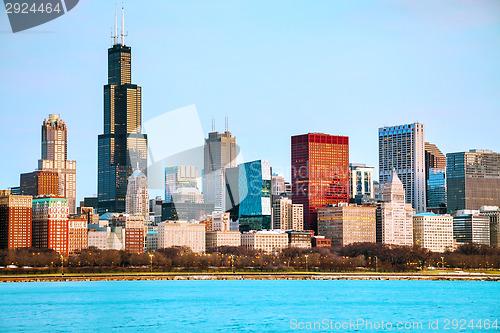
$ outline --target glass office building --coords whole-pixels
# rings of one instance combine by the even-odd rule
[[[446,206],[446,178],[445,169],[431,168],[429,171],[429,177],[427,181],[427,208],[436,207],[442,207]]]

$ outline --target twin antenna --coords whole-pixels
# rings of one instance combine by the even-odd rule
[[[228,132],[228,118],[226,115],[225,120],[225,132]],[[212,132],[215,132],[215,118],[212,118]]]
[[[121,35],[120,33],[121,39],[121,43],[119,43],[118,38],[119,38],[118,34],[117,17],[116,8],[116,4],[115,7],[115,22],[114,35],[111,36],[113,40],[113,45],[122,44],[120,45],[125,45],[125,37],[128,36],[128,33],[125,33],[124,13],[124,8],[122,3],[121,14],[122,12],[122,20]]]

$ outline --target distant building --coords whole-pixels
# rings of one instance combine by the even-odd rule
[[[162,211],[161,220],[164,221],[168,220],[179,221],[186,221],[195,220],[199,221],[203,219],[203,217],[210,214],[210,212],[214,211],[214,205],[205,203],[191,203],[193,202],[177,203],[172,202],[168,203],[162,203]]]
[[[206,250],[216,250],[220,247],[226,246],[231,247],[237,247],[241,246],[241,233],[238,231],[231,231],[228,230],[224,231],[212,231],[206,232]]]
[[[203,195],[202,195],[200,191],[196,188],[182,187],[184,188],[179,188],[172,193],[171,198],[171,202],[176,203],[204,203]]]
[[[303,227],[303,204],[293,204],[291,199],[284,197],[279,198],[273,204],[273,229],[277,229],[290,230],[300,231],[304,230]]]
[[[368,206],[345,205],[339,206],[329,206],[318,209],[318,234],[331,239],[331,246],[345,246],[349,244],[360,242],[376,242],[376,208]]]
[[[413,216],[415,212],[411,205],[405,201],[405,191],[402,183],[394,169],[384,186],[382,194],[382,201],[377,208],[377,242],[381,242],[386,244],[401,245],[413,245]]]
[[[22,195],[29,195],[34,197],[44,195],[53,195],[57,196],[59,192],[58,172],[49,171],[33,171],[35,172],[20,174],[20,187]]]
[[[241,235],[241,245],[248,248],[257,250],[261,250],[267,253],[275,253],[279,252],[283,249],[288,247],[288,234],[281,230],[270,230],[272,231],[264,230],[260,231],[252,230],[248,232],[243,232]]]
[[[477,210],[482,206],[500,206],[500,154],[489,150],[472,149],[468,152],[447,153],[447,163],[446,167],[447,179],[447,204],[449,212],[455,212],[458,210]]]
[[[490,220],[488,216],[480,214],[478,210],[463,210],[456,213],[458,214],[453,217],[453,236],[458,246],[459,245],[469,243],[476,243],[490,246]]]
[[[67,127],[65,123],[58,114],[50,114],[48,119],[45,119],[42,126],[42,145],[41,158],[38,162],[38,170],[43,171],[56,172],[58,175],[58,196],[66,199],[68,203],[69,212],[73,214],[76,212],[76,161],[71,161],[67,160]]]
[[[150,199],[150,205],[149,203],[150,211],[150,219],[156,224],[160,222],[161,222],[162,208],[162,204],[165,203],[165,200],[162,200],[161,196],[158,196],[154,199]]]
[[[136,170],[128,179],[127,191],[126,200],[126,208],[125,212],[128,214],[139,215],[143,216],[143,218],[149,218],[149,198],[148,189],[147,178],[141,170]]]
[[[428,142],[425,142],[425,166],[427,201],[427,208],[436,208],[441,207],[444,213],[446,213],[446,169],[446,156],[439,150],[437,146]]]
[[[500,248],[500,208],[497,206],[482,206],[479,211],[486,216],[488,216],[490,220],[490,246],[496,248]]]
[[[148,231],[147,235],[146,236],[146,249],[149,253],[149,251],[154,251],[158,250],[158,231]]]
[[[230,214],[228,213],[213,212],[212,215],[212,231],[230,231]]]
[[[87,218],[83,217],[78,217],[72,218],[70,217],[68,221],[68,250],[69,254],[73,254],[79,252],[83,249],[88,248],[88,223]]]
[[[33,199],[32,240],[32,247],[44,249],[52,249],[58,253],[68,255],[68,228],[69,208],[67,200],[63,198],[53,197],[38,197]]]
[[[95,247],[99,249],[104,250],[110,249],[108,247],[108,242],[107,242],[110,229],[109,227],[102,227],[97,224],[88,224],[88,232],[87,236],[88,242],[88,248]],[[108,231],[109,228],[109,233]]]
[[[14,249],[18,248],[31,247],[32,243],[32,196],[27,196],[11,195],[9,190],[0,190],[0,249]]]
[[[350,171],[350,197],[355,198],[359,194],[364,195],[368,198],[375,198],[373,183],[373,179],[374,167],[367,167],[366,164],[359,164],[349,163]]]
[[[206,203],[213,204],[216,211],[225,211],[226,203],[226,199],[225,192],[226,188],[225,177],[225,168],[236,167],[236,158],[237,154],[236,143],[236,138],[231,136],[230,132],[226,130],[224,133],[214,132],[210,132],[207,139],[205,139],[204,152],[203,188],[204,202]]]
[[[205,251],[205,225],[197,223],[190,223],[178,221],[177,222],[170,221],[166,222],[162,222],[158,224],[158,247],[159,249],[177,246],[185,246],[190,248],[193,252],[202,253]]]
[[[330,247],[332,246],[331,241],[331,239],[327,238],[324,236],[312,236],[312,246],[315,247]]]
[[[125,229],[124,249],[129,252],[140,253],[144,252],[145,244],[145,237],[147,233],[147,228],[144,223],[144,217],[140,215],[119,214],[113,218],[112,223],[114,227],[121,227]]]
[[[289,247],[304,248],[311,248],[312,246],[311,238],[312,236],[311,232],[288,230],[286,232],[287,236],[288,234]]]
[[[453,250],[453,217],[450,215],[437,215],[433,213],[420,213],[413,216],[413,230],[414,244],[419,245],[431,251],[442,253],[448,250]]]
[[[201,193],[198,186],[198,171],[197,167],[193,166],[175,166],[171,167],[165,167],[165,202],[178,202],[173,200],[172,201],[172,196],[178,189],[182,188],[186,188],[197,189],[197,193]],[[199,202],[203,202],[203,200]]]
[[[389,126],[379,128],[379,175],[381,187],[388,182],[392,173],[391,169],[394,168],[403,185],[406,196],[406,202],[411,204],[418,213],[426,211],[426,190],[425,167],[424,124],[416,123],[403,125]]]
[[[276,174],[272,174],[271,181],[271,195],[279,195],[286,192],[285,180],[283,176]]]
[[[302,204],[304,212],[304,229],[318,231],[317,224],[317,209],[324,206],[344,202],[349,202],[349,138],[345,136],[337,136],[318,133],[308,133],[308,134],[292,136],[291,141],[292,201],[295,204]]]

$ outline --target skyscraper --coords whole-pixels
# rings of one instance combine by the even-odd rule
[[[426,185],[426,202],[427,208],[432,208],[440,213],[446,213],[446,156],[438,149],[436,145],[426,142],[425,143],[425,163]]]
[[[165,202],[172,202],[172,196],[174,192],[180,188],[194,188],[198,189],[198,184],[197,180],[198,176],[198,170],[196,166],[175,166],[171,167],[165,167]]]
[[[209,203],[214,204],[215,211],[220,212],[225,211],[226,205],[226,199],[225,190],[226,186],[225,171],[226,168],[236,167],[236,157],[237,153],[235,137],[232,137],[230,132],[226,130],[224,133],[215,132],[211,132],[205,141],[204,150],[203,190],[204,199],[205,203]]]
[[[126,202],[126,213],[134,215],[140,215],[144,218],[149,218],[149,197],[148,190],[147,177],[140,170],[136,170],[128,179]]]
[[[402,183],[394,169],[392,169],[392,172],[382,191],[382,201],[377,208],[377,219],[376,223],[377,235],[377,242],[381,242],[386,244],[401,245],[413,245],[413,223],[412,216],[416,213],[410,204],[405,201],[405,191]]]
[[[38,248],[52,249],[61,254],[68,254],[68,229],[69,207],[66,199],[55,197],[41,197],[33,199],[32,242],[33,247]]]
[[[418,213],[426,211],[425,159],[424,140],[424,125],[419,123],[391,126],[379,128],[379,177],[381,187],[388,181],[392,174],[391,169],[395,168],[397,174],[403,185],[406,196],[406,202],[411,204]]]
[[[304,229],[317,231],[317,209],[330,204],[337,204],[341,202],[349,203],[349,140],[347,136],[337,136],[318,133],[310,133],[291,137],[292,200],[293,204],[302,204],[304,213]]]
[[[447,179],[447,204],[449,213],[464,209],[471,210],[476,210],[483,206],[500,206],[500,154],[489,150],[472,149],[468,152],[447,153],[447,163],[446,167]]]
[[[124,212],[127,187],[127,180],[136,167],[146,174],[147,160],[147,135],[142,133],[141,87],[131,83],[131,48],[125,45],[123,32],[121,42],[115,37],[113,46],[108,49],[108,84],[104,86],[104,132],[98,138],[98,195],[99,205],[98,210],[101,214],[107,211],[114,212]]]
[[[354,198],[358,195],[363,195],[367,198],[374,198],[375,196],[373,185],[373,178],[374,168],[366,166],[366,164],[358,164],[350,163],[350,197]]]
[[[32,241],[32,197],[30,196],[11,195],[10,190],[0,190],[0,249],[13,249],[18,248],[31,247]]]
[[[70,213],[76,213],[76,161],[67,161],[67,127],[65,123],[58,114],[50,114],[48,119],[45,119],[42,125],[42,141],[41,158],[38,162],[38,170],[43,171],[56,172],[58,176],[58,191],[57,195],[66,199],[68,203]]]

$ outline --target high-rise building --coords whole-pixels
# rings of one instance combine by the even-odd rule
[[[426,186],[426,205],[428,210],[430,208],[441,213],[446,213],[446,156],[440,151],[436,145],[425,141],[425,164]]]
[[[69,254],[76,253],[84,249],[88,248],[88,222],[87,218],[83,217],[70,217],[68,223],[68,250]]]
[[[277,174],[273,174],[272,176],[272,180],[271,195],[277,196],[286,193],[286,189],[285,182],[286,182],[283,176]]]
[[[149,199],[147,178],[141,170],[136,170],[128,179],[126,202],[126,213],[134,215],[140,215],[144,218],[149,218]]]
[[[180,188],[192,188],[199,189],[198,184],[198,171],[197,167],[193,166],[176,166],[172,167],[165,167],[165,202],[173,202],[172,197],[173,193]]]
[[[358,195],[363,195],[369,198],[375,198],[373,183],[373,179],[374,167],[367,167],[366,164],[359,164],[349,163],[350,171],[350,197],[354,198]]]
[[[208,137],[205,141],[204,150],[203,190],[204,199],[205,203],[209,203],[214,204],[215,210],[221,212],[225,211],[226,205],[226,185],[225,168],[236,167],[236,159],[237,153],[236,142],[236,138],[231,136],[230,132],[226,130],[224,133],[214,132],[209,133]]]
[[[476,243],[490,246],[490,217],[480,213],[479,210],[462,210],[456,212],[456,214],[453,218],[453,236],[458,246],[459,245],[469,243]]]
[[[20,186],[22,195],[29,195],[33,197],[43,195],[59,195],[59,190],[58,173],[49,171],[35,171],[30,173],[24,173],[20,175]]]
[[[42,125],[42,141],[41,158],[38,162],[38,170],[44,172],[56,172],[58,176],[58,191],[57,195],[66,199],[69,206],[70,213],[76,213],[76,161],[67,161],[67,127],[65,123],[58,114],[50,114],[48,119],[45,119]]]
[[[303,230],[303,204],[293,204],[291,199],[286,197],[282,197],[274,201],[273,206],[272,212],[273,218],[273,229],[278,229],[299,231]]]
[[[413,216],[413,228],[414,244],[419,245],[434,252],[442,253],[448,250],[453,250],[453,217],[450,215],[437,215],[433,213],[420,213]]]
[[[376,207],[370,206],[363,206],[343,204],[339,206],[329,206],[318,209],[318,234],[331,239],[331,246],[345,246],[349,244],[360,242],[367,242],[376,243]]]
[[[102,214],[106,212],[125,212],[126,207],[127,180],[132,174],[136,168],[147,174],[147,135],[142,133],[141,87],[131,83],[131,47],[125,45],[123,38],[119,43],[116,37],[114,45],[108,49],[108,84],[104,86],[104,112],[103,133],[98,138],[98,197],[99,203],[98,212]]]
[[[349,202],[349,140],[347,136],[337,136],[318,133],[309,133],[303,135],[291,136],[292,200],[294,204],[302,204],[304,212],[304,229],[317,231],[317,209],[324,206],[344,202]]]
[[[405,200],[405,192],[403,184],[396,173],[392,168],[392,173],[384,185],[382,193],[382,201],[377,208],[377,242],[381,242],[386,244],[401,245],[413,245],[413,221],[412,216],[416,213],[412,205]]]
[[[445,169],[446,167],[446,159],[445,155],[441,152],[437,146],[428,142],[425,142],[425,166],[426,170],[433,169],[431,168]],[[428,179],[428,177],[425,178]]]
[[[447,181],[447,204],[449,212],[455,212],[458,210],[477,210],[482,206],[500,206],[500,153],[495,153],[490,150],[485,150],[473,149],[468,152],[447,153],[447,163],[446,167]]]
[[[390,126],[379,128],[379,178],[381,186],[388,181],[392,174],[391,169],[394,168],[403,185],[406,196],[406,202],[411,204],[418,213],[426,211],[426,192],[425,169],[424,130],[424,125],[419,123],[413,123],[404,125]]]
[[[239,165],[239,181],[238,186],[240,203],[239,204],[239,217],[240,231],[256,230],[267,229],[271,229],[271,169],[269,161],[265,160],[256,160]]]
[[[67,200],[64,198],[52,197],[38,197],[33,199],[32,240],[33,247],[38,248],[52,249],[58,253],[68,255],[68,230],[69,208]]]
[[[496,248],[500,248],[500,208],[497,206],[482,206],[479,211],[484,215],[489,217],[490,221],[490,246]]]
[[[31,247],[32,243],[32,197],[30,196],[11,195],[9,190],[0,190],[0,249],[13,249],[18,248]]]
[[[120,214],[112,217],[112,223],[114,231],[121,231],[117,228],[123,228],[124,230],[123,234],[124,238],[122,241],[123,245],[123,249],[129,252],[140,253],[144,252],[145,244],[145,239],[147,232],[147,227],[145,227],[144,216],[140,215]],[[112,248],[111,245],[108,244],[109,248]]]

